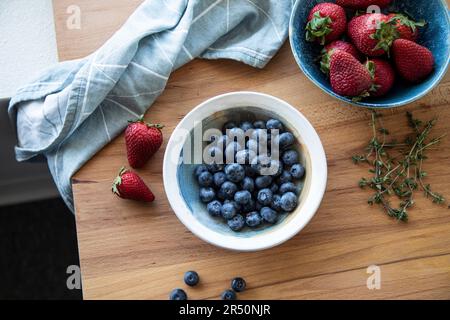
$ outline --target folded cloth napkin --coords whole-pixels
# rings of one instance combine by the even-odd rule
[[[128,119],[137,118],[147,110],[164,89],[171,72],[196,57],[211,59],[225,58],[237,60],[261,69],[273,56],[287,38],[289,17],[294,0],[147,0],[133,13],[121,29],[98,50],[84,59],[63,62],[48,70],[35,81],[20,89],[10,102],[9,113],[16,123],[19,144],[15,149],[17,161],[24,161],[44,156],[47,160],[51,173],[64,200],[70,209],[74,210],[71,183],[71,177],[84,163],[126,127]]]

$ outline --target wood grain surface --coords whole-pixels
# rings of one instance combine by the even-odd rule
[[[371,135],[368,124],[370,111],[344,104],[328,96],[310,82],[299,70],[286,43],[273,60],[263,71],[232,61],[213,61],[195,60],[172,74],[166,89],[146,114],[146,119],[165,124],[165,143],[158,153],[139,173],[156,194],[157,200],[150,205],[121,200],[111,195],[110,186],[120,166],[127,164],[123,134],[116,138],[85,165],[73,178],[79,248],[83,281],[83,294],[86,299],[165,299],[174,287],[186,288],[183,282],[183,272],[195,269],[201,275],[201,285],[187,290],[190,299],[217,299],[222,291],[230,286],[230,279],[238,275],[247,279],[249,289],[239,295],[239,299],[450,299],[450,211],[446,207],[433,205],[419,194],[408,223],[399,223],[387,217],[378,209],[367,206],[368,192],[357,188],[357,181],[368,173],[366,168],[354,166],[349,158],[364,147]],[[217,248],[198,239],[180,223],[169,206],[163,189],[162,161],[167,141],[176,124],[197,104],[215,95],[238,90],[250,90],[272,94],[292,104],[310,120],[320,135],[327,155],[329,170],[327,191],[317,214],[305,229],[291,240],[276,248],[256,253],[238,253]],[[62,60],[82,57],[94,51],[114,32],[141,1],[99,0],[54,0],[59,55]],[[410,106],[382,112],[385,126],[392,129],[392,134],[402,138],[408,131],[405,114],[408,109],[417,117],[428,119],[439,116],[436,132],[450,132],[450,77],[448,73],[441,84],[424,98]],[[426,165],[429,183],[450,198],[450,138],[446,138],[439,151],[432,151],[431,159]],[[74,3],[80,6],[82,14],[82,27],[79,31],[66,29],[67,7]],[[381,268],[381,290],[369,290],[366,285],[368,266],[374,264]]]

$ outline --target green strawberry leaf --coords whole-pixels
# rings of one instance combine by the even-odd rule
[[[331,27],[332,21],[329,16],[321,17],[320,12],[318,11],[314,13],[313,18],[307,23],[306,28],[306,41],[313,42],[319,39],[321,45],[324,45],[325,43],[326,36],[334,30]]]

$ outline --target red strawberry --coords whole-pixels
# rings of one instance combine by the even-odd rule
[[[403,78],[411,82],[418,82],[424,79],[433,71],[434,65],[434,58],[432,52],[428,49],[412,41],[404,39],[399,39],[394,41],[393,48],[394,61],[398,72]]]
[[[384,60],[378,59],[367,60],[366,66],[372,76],[373,82],[372,88],[370,90],[370,96],[377,97],[382,96],[389,92],[393,86],[395,81],[395,72],[390,63]]]
[[[354,45],[348,42],[340,40],[337,40],[324,47],[321,53],[321,60],[320,64],[322,73],[329,74],[329,72],[331,57],[336,50],[341,50],[346,52],[350,54],[359,60],[361,55]]]
[[[346,31],[347,21],[345,10],[341,7],[333,3],[320,3],[313,8],[310,13],[308,18],[308,22],[306,26],[306,40],[311,42],[316,41],[323,45],[337,39]]]
[[[145,165],[145,164],[149,159],[160,147],[163,141],[163,136],[160,129],[163,128],[163,125],[157,124],[149,124],[144,122],[143,117],[133,122],[131,121],[125,131],[125,138],[127,151],[127,155],[130,166],[134,168],[139,168]]]
[[[345,96],[356,97],[356,99],[368,96],[368,92],[372,84],[372,79],[370,74],[366,67],[350,54],[341,50],[337,50],[332,56],[330,67],[330,79],[333,90],[337,94]]]
[[[426,22],[423,20],[416,22],[412,20],[404,14],[396,13],[392,13],[388,15],[391,22],[396,28],[399,33],[399,38],[408,40],[416,42],[418,37],[418,31],[417,27],[422,27],[426,25]]]
[[[336,3],[341,6],[354,9],[367,9],[369,6],[374,5],[378,6],[382,8],[388,6],[391,2],[391,0],[336,0]]]
[[[357,48],[366,55],[372,57],[380,56],[386,53],[389,53],[390,48],[394,40],[398,38],[398,32],[394,26],[389,23],[389,17],[383,14],[367,14],[355,17],[348,23],[348,35]]]
[[[124,199],[129,199],[147,202],[154,202],[155,198],[154,194],[150,190],[141,178],[135,173],[125,169],[123,166],[120,170],[118,175],[115,179],[112,186],[112,192],[120,197]]]

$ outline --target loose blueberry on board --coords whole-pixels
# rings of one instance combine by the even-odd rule
[[[235,292],[241,292],[245,290],[246,286],[246,282],[243,278],[239,277],[237,277],[233,279],[232,278],[231,287]]]
[[[221,202],[217,200],[214,200],[209,203],[208,202],[207,209],[208,213],[212,216],[216,216],[216,217],[221,215],[222,206]]]
[[[200,279],[198,273],[194,271],[187,271],[184,276],[184,282],[189,286],[193,286],[197,285]]]
[[[241,182],[240,186],[242,190],[246,190],[250,192],[253,192],[255,188],[254,184],[254,180],[250,177],[246,176]]]
[[[234,194],[236,193],[238,189],[235,183],[229,181],[225,181],[221,186],[219,191],[218,193],[218,197],[223,200],[230,200],[234,198]]]
[[[213,182],[213,177],[211,173],[207,171],[203,172],[198,176],[198,182],[199,186],[204,187],[208,187],[212,186]]]
[[[258,193],[257,198],[258,202],[263,205],[266,206],[270,205],[272,202],[273,194],[271,190],[267,188],[263,189],[261,189]]]
[[[234,291],[230,290],[225,290],[221,295],[221,299],[224,300],[236,300],[236,293]]]
[[[206,165],[200,164],[201,165],[197,165],[194,171],[195,176],[198,178],[199,175],[204,172],[208,172],[208,169]]]
[[[266,129],[266,125],[264,121],[260,120],[257,120],[259,121],[255,121],[253,124],[253,127],[256,129]]]
[[[262,221],[262,219],[260,215],[257,211],[253,211],[253,212],[248,213],[246,217],[246,225],[252,228],[256,227],[260,225]]]
[[[225,173],[223,172],[215,172],[213,178],[214,185],[218,188],[222,187],[221,186],[226,180],[227,179]]]
[[[275,194],[273,197],[272,201],[271,206],[272,209],[278,212],[282,212],[283,210],[281,206],[281,196],[279,194]]]
[[[281,207],[284,211],[289,212],[291,212],[296,208],[297,204],[297,197],[294,193],[290,192],[286,192],[288,193],[283,194],[281,198]]]
[[[289,166],[298,163],[299,157],[297,151],[291,149],[284,152],[282,156],[282,160],[284,163],[284,164]]]
[[[261,215],[263,219],[269,223],[274,224],[277,220],[277,212],[272,209],[268,207],[263,207],[260,212]]]
[[[237,207],[234,203],[230,201],[223,204],[221,208],[221,214],[224,219],[228,220],[233,218],[237,213]]]
[[[235,193],[234,198],[235,202],[240,205],[244,205],[250,202],[251,198],[251,194],[250,192],[246,190],[242,190]]]
[[[237,231],[241,230],[244,226],[245,225],[245,221],[242,215],[238,214],[231,219],[227,221],[228,225],[233,231]]]
[[[278,177],[277,181],[280,185],[287,182],[291,182],[292,180],[292,176],[288,170],[284,170],[280,176]]]
[[[271,119],[266,122],[266,127],[268,130],[275,129],[279,130],[280,132],[283,131],[284,128],[282,124],[279,120],[275,119]]]
[[[201,187],[199,197],[200,195],[200,200],[205,203],[209,203],[210,202],[214,199],[216,195],[214,189],[210,187],[206,188],[202,188]]]
[[[179,288],[178,288],[176,289],[175,289],[170,293],[169,298],[171,300],[187,300],[187,295],[185,291]]]
[[[290,174],[291,174],[293,178],[298,179],[304,178],[303,177],[305,173],[305,169],[304,166],[298,163],[293,165],[292,166],[290,169]]]
[[[273,178],[270,176],[260,176],[255,179],[255,185],[257,189],[263,189],[271,185],[273,181]]]
[[[287,182],[287,183],[282,184],[279,189],[279,193],[282,194],[284,194],[288,192],[293,192],[291,193],[297,194],[297,188],[295,184],[291,182]]]
[[[239,182],[243,180],[245,176],[245,170],[243,166],[239,164],[235,163],[231,164],[230,164],[225,167],[225,174],[227,175],[227,179],[235,183]]]
[[[240,127],[244,132],[248,130],[253,129],[253,125],[252,123],[248,121],[245,121],[241,123]]]
[[[285,132],[281,134],[280,134],[278,138],[278,144],[281,149],[284,149],[292,145],[293,144],[295,139],[293,134],[289,132]]]

